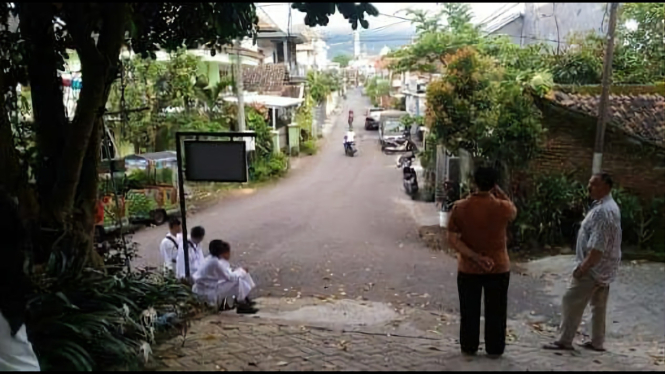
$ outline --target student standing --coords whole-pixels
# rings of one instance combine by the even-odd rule
[[[187,245],[189,253],[189,266],[190,276],[194,274],[199,269],[204,257],[201,245],[205,235],[205,228],[198,226],[192,229],[190,233],[191,238],[188,241]],[[186,279],[184,249],[182,241],[180,239],[176,264],[176,275],[178,279]]]
[[[22,224],[16,202],[4,190],[0,189],[0,235],[3,239],[2,247],[3,251],[3,259],[0,264],[0,371],[40,371],[40,365],[27,336],[25,321],[27,297],[30,291],[30,283],[24,271],[24,252],[27,248],[26,242],[28,235]]]
[[[176,272],[176,266],[179,243],[182,239],[181,234],[182,229],[180,220],[174,216],[169,222],[169,231],[164,239],[160,242],[160,250],[163,260],[163,268],[165,276],[175,276]]]

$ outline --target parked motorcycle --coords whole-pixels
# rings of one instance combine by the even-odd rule
[[[416,144],[412,141],[411,136],[410,130],[406,129],[401,136],[397,138],[393,137],[387,137],[383,139],[381,148],[383,152],[389,153],[396,152],[417,152],[417,148]]]
[[[416,156],[414,151],[409,155],[404,155],[399,158],[397,167],[402,168],[403,172],[403,184],[405,192],[413,199],[415,199],[419,191],[417,179],[417,174],[415,170],[412,166],[412,163]]]

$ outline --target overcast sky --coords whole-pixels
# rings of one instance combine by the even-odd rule
[[[371,26],[367,31],[376,29],[394,32],[403,30],[407,33],[410,28],[410,23],[399,18],[406,16],[405,9],[419,9],[433,11],[441,6],[436,3],[372,3],[382,15],[367,18]],[[523,3],[470,3],[475,22],[482,21],[505,12],[500,18],[522,10]],[[257,3],[281,29],[286,30],[288,24],[290,3]],[[338,34],[352,31],[349,23],[337,12],[332,16],[329,25],[319,29],[325,34]],[[291,10],[291,25],[300,25],[304,23],[304,14],[296,10]]]

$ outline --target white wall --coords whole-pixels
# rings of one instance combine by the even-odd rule
[[[270,64],[275,63],[274,55],[275,53],[275,44],[269,41],[265,40],[260,40],[258,41],[257,42],[257,49],[262,51],[264,55],[264,64]]]
[[[553,41],[544,41],[553,46],[557,45],[556,40],[561,41],[561,46],[565,47],[566,37],[572,33],[592,31],[603,34],[607,32],[609,20],[609,10],[605,11],[609,3],[525,3],[524,23],[523,32],[524,37],[523,45],[532,44],[540,41],[535,39],[547,39]]]
[[[322,67],[326,66],[329,62],[328,57],[328,46],[326,42],[322,40],[317,40],[312,44],[314,44],[315,54],[315,62],[317,66]]]

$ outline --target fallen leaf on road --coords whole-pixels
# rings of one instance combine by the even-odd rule
[[[253,362],[248,362],[248,366],[257,366],[257,364]]]
[[[341,297],[342,296],[345,296],[347,294],[344,292],[340,292]]]
[[[280,366],[287,366],[288,364],[288,362],[282,361],[279,362],[275,365]]]
[[[432,346],[427,348],[430,350],[439,351],[440,351],[442,350],[437,347]]]

